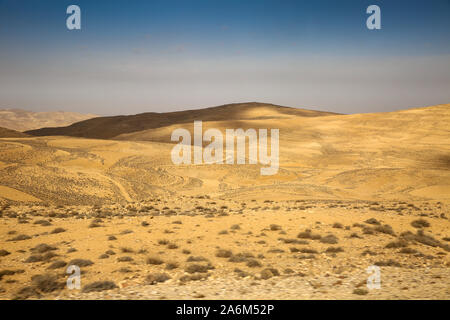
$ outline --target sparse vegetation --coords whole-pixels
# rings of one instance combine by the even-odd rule
[[[27,240],[31,239],[31,237],[27,235],[22,234],[20,235],[19,235],[13,238],[8,240],[9,241],[20,241]]]
[[[68,263],[69,267],[70,265],[74,265],[80,267],[85,267],[90,266],[94,264],[91,260],[85,259],[73,259]]]
[[[0,251],[0,257],[4,257],[5,256],[10,255],[10,252],[6,250],[2,249]]]
[[[403,248],[408,246],[408,242],[406,240],[402,239],[401,239],[397,241],[389,242],[386,246],[386,248]]]
[[[57,228],[56,228],[49,233],[54,234],[56,234],[61,233],[66,231],[66,229],[59,227]]]
[[[38,275],[34,276],[31,278],[32,282],[33,285],[39,290],[44,293],[49,293],[57,290],[61,290],[64,286],[64,283],[59,282],[56,277],[56,276],[48,274],[43,274],[45,275]]]
[[[332,244],[337,244],[338,242],[338,238],[335,236],[331,234],[330,235],[326,235],[326,236],[321,238],[320,241],[321,243]]]
[[[304,231],[299,233],[297,236],[297,238],[304,239],[316,240],[320,240],[321,238],[321,236],[317,234],[313,234],[311,231],[311,230],[308,229]]]
[[[335,253],[344,252],[344,249],[341,247],[329,247],[324,251],[327,253]]]
[[[365,222],[365,223],[373,225],[381,225],[381,224],[378,220],[374,218],[369,218],[371,219],[367,219]]]
[[[219,249],[216,253],[216,257],[226,258],[230,258],[232,255],[232,251],[223,249]]]
[[[89,284],[85,286],[84,287],[82,291],[86,293],[91,292],[97,292],[101,291],[110,290],[117,288],[117,285],[112,281],[96,281],[94,282]]]
[[[369,293],[368,290],[361,288],[357,288],[353,290],[353,294],[360,295],[367,295]]]
[[[166,273],[153,273],[146,276],[146,282],[151,285],[154,285],[158,283],[162,283],[172,278]]]
[[[430,223],[427,221],[423,219],[418,219],[411,222],[411,226],[413,226],[415,228],[425,228],[430,226]]]
[[[209,265],[193,264],[186,265],[185,271],[192,274],[195,273],[205,273],[212,269],[212,267],[213,266]]]
[[[151,256],[153,257],[149,257],[146,259],[146,263],[148,264],[155,265],[160,265],[164,263],[165,262],[161,259],[157,257]]]

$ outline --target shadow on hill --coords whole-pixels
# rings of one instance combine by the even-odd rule
[[[278,115],[289,115],[305,117],[314,117],[332,115],[336,113],[316,111],[286,107],[270,104],[252,102],[246,103],[231,104],[203,109],[163,113],[144,113],[135,115],[123,116],[99,117],[75,123],[66,127],[45,128],[34,130],[26,131],[26,133],[34,136],[68,136],[99,139],[110,139],[122,134],[131,133],[150,129],[154,129],[177,124],[190,123],[195,120],[210,121],[239,120],[245,120],[268,119],[267,115],[256,116],[245,114],[249,111],[254,111],[260,108],[269,109],[273,110],[274,118]]]

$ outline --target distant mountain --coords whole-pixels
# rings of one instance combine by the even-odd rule
[[[58,135],[102,139],[111,139],[123,135],[134,133],[146,130],[160,128],[178,124],[191,123],[195,120],[210,121],[233,121],[256,120],[281,119],[294,116],[303,117],[315,117],[332,115],[336,115],[335,113],[316,111],[286,107],[263,103],[252,102],[248,103],[229,104],[215,107],[202,109],[163,113],[154,113],[152,112],[126,116],[121,116],[99,117],[75,123],[69,126],[54,128],[44,128],[25,132],[35,136],[53,136]],[[129,140],[139,140],[139,137],[134,136]]]
[[[0,128],[0,138],[15,138],[26,137],[29,135],[24,134],[24,133],[9,129],[1,127]]]
[[[37,129],[45,127],[51,127],[66,126],[73,123],[96,117],[94,114],[83,114],[72,112],[55,111],[53,112],[35,112],[18,109],[0,109],[0,127],[8,128],[13,130],[22,131]]]

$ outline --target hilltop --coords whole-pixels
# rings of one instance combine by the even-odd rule
[[[69,126],[53,128],[44,128],[25,132],[34,136],[68,136],[99,139],[113,139],[122,135],[139,132],[145,130],[162,128],[180,124],[191,123],[195,120],[212,121],[236,121],[280,119],[292,117],[316,117],[333,115],[335,113],[316,111],[286,107],[270,104],[253,102],[249,103],[228,104],[220,106],[202,109],[162,113],[157,113],[151,112],[125,116],[99,117],[75,123]],[[140,140],[138,136],[128,140]]]

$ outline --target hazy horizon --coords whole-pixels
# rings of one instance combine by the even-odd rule
[[[381,1],[283,1],[262,0],[258,1],[133,1],[115,0],[104,3],[81,0],[76,2],[51,0],[47,2],[0,0],[0,108],[36,111],[65,111],[111,115],[177,111],[210,107],[224,104],[254,101],[279,105],[348,114],[391,111],[450,102],[450,0],[385,2]],[[75,3],[81,7],[81,30],[67,30],[66,25],[66,7]],[[368,30],[366,26],[366,7],[375,3],[381,7],[381,30]]]
[[[359,112],[349,113],[341,113],[329,110],[325,107],[323,108],[315,106],[294,106],[282,105],[275,103],[270,102],[254,101],[244,101],[240,102],[233,102],[216,105],[200,106],[188,106],[179,108],[175,108],[169,111],[155,111],[150,109],[146,111],[145,110],[134,113],[127,113],[125,109],[123,113],[117,113],[111,114],[103,113],[103,114],[92,112],[80,112],[76,110],[64,110],[61,108],[33,110],[22,108],[4,108],[0,106],[0,111],[5,111],[9,110],[11,111],[18,110],[23,111],[40,113],[47,112],[66,112],[70,113],[91,114],[98,116],[110,116],[133,115],[145,113],[156,113],[177,112],[210,108],[218,107],[227,105],[238,104],[256,103],[265,104],[271,104],[276,105],[282,107],[286,107],[318,111],[327,112],[334,112],[338,114],[364,114],[369,113],[392,112],[410,109],[426,107],[430,107],[438,105],[447,104],[446,102],[420,106],[409,106],[394,108],[384,111],[380,110],[376,111]]]

